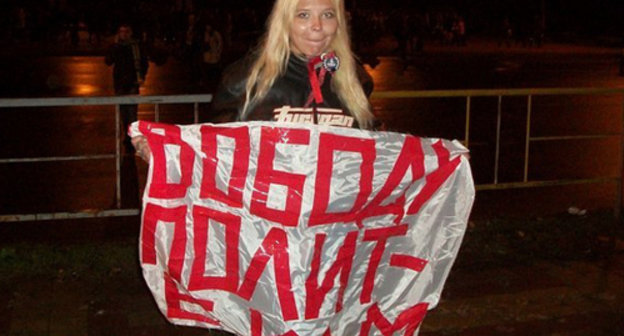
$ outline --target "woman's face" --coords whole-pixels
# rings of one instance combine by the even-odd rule
[[[336,34],[338,26],[338,22],[336,12],[331,0],[299,0],[293,21],[290,26],[290,35],[291,47],[296,54],[302,54],[308,57],[314,57],[326,52],[329,46]]]

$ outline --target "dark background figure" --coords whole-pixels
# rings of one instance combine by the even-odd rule
[[[106,65],[113,65],[113,78],[115,95],[132,95],[139,94],[139,88],[145,80],[148,69],[148,60],[143,47],[132,37],[132,30],[129,25],[123,24],[119,27],[114,44],[110,47],[105,58]],[[120,105],[122,124],[125,132],[129,124],[137,120],[137,105]],[[132,150],[132,147],[127,136],[124,141],[127,150]]]
[[[109,49],[105,58],[106,65],[113,65],[113,78],[115,95],[134,95],[139,94],[139,88],[145,80],[148,69],[148,59],[143,47],[132,36],[132,30],[130,26],[126,24],[121,24],[115,38],[115,42]],[[120,113],[122,124],[124,151],[122,162],[121,181],[122,207],[132,207],[138,204],[138,182],[136,168],[134,161],[134,148],[131,143],[127,131],[130,124],[137,120],[137,105],[132,104],[130,105],[120,105]]]
[[[466,37],[466,24],[465,20],[463,16],[458,14],[455,18],[455,21],[453,25],[454,27],[453,32],[454,30],[454,44],[458,46],[466,46],[467,42]]]
[[[184,40],[182,49],[183,53],[183,57],[188,66],[188,74],[191,85],[195,86],[199,84],[201,80],[202,54],[203,28],[199,21],[199,19],[193,12],[187,15],[187,22]]]
[[[216,84],[220,76],[220,70],[222,65],[223,43],[222,35],[210,24],[205,24],[202,48],[202,84]]]
[[[424,44],[425,32],[426,32],[424,19],[422,13],[413,12],[408,21],[409,23],[409,33],[410,39],[408,42],[410,45],[411,55],[416,54],[422,52],[424,48]]]
[[[379,26],[375,19],[374,13],[366,12],[360,8],[356,8],[351,12],[347,12],[353,48],[354,52],[358,55],[359,60],[364,64],[369,64],[373,69],[381,62],[377,57],[374,46],[378,41],[383,28]]]
[[[501,46],[511,47],[513,44],[513,28],[510,21],[508,17],[504,17],[501,27],[500,34],[500,39],[498,45]]]
[[[408,52],[407,53],[408,41],[408,18],[406,14],[401,11],[397,10],[392,13],[390,18],[391,26],[391,30],[394,37],[397,43],[397,52],[401,60],[404,61],[406,60]]]

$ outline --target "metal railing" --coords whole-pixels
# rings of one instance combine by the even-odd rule
[[[454,90],[410,91],[392,91],[374,92],[371,99],[440,98],[465,98],[465,123],[463,144],[470,149],[470,134],[472,97],[490,97],[497,98],[497,113],[494,167],[494,177],[491,183],[477,184],[477,190],[491,190],[535,187],[558,186],[573,184],[602,183],[607,182],[614,183],[617,189],[614,210],[615,215],[619,218],[622,204],[622,173],[624,169],[624,124],[619,126],[619,134],[572,135],[558,136],[533,136],[531,130],[531,119],[533,111],[533,96],[574,96],[617,95],[622,96],[622,105],[619,112],[624,123],[624,88],[562,88],[528,89]],[[111,159],[115,157],[116,167],[116,199],[117,209],[39,214],[0,215],[0,222],[47,220],[52,219],[81,218],[113,216],[130,216],[139,214],[140,209],[120,209],[120,162],[121,158],[120,139],[120,118],[119,105],[128,104],[143,104],[154,105],[155,121],[159,120],[160,104],[194,104],[194,123],[199,122],[199,104],[212,102],[212,94],[205,95],[98,97],[80,98],[5,99],[0,99],[0,109],[8,108],[68,106],[116,105],[115,129],[116,149],[115,154],[101,155],[88,155],[64,157],[16,158],[0,159],[0,164],[8,164],[18,162],[32,162]],[[547,180],[533,181],[529,179],[529,167],[531,147],[534,142],[553,141],[583,140],[603,138],[619,136],[619,143],[617,168],[618,176],[605,176],[593,178]],[[520,97],[527,98],[523,177],[521,181],[500,183],[499,178],[501,150],[501,124],[503,109],[503,97]]]
[[[73,156],[58,156],[19,158],[8,158],[0,159],[0,164],[53,162],[93,160],[106,160],[115,159],[116,176],[115,201],[116,209],[88,210],[69,212],[42,213],[30,214],[0,214],[0,222],[14,222],[65,219],[72,219],[102,217],[133,216],[140,214],[140,209],[121,209],[121,144],[120,105],[134,105],[145,104],[154,106],[154,118],[157,122],[160,118],[160,105],[167,104],[193,104],[193,120],[196,124],[199,120],[199,104],[212,102],[212,94],[203,95],[137,96],[94,97],[64,98],[0,99],[0,111],[9,108],[21,108],[34,107],[38,108],[49,107],[94,106],[115,106],[115,154],[96,155],[88,154]]]
[[[422,98],[465,98],[465,129],[463,144],[470,149],[470,134],[472,99],[476,97],[488,97],[497,98],[497,112],[494,169],[494,175],[492,183],[480,184],[476,186],[476,190],[493,190],[536,187],[561,186],[573,184],[586,184],[611,182],[615,184],[616,192],[616,198],[614,206],[614,214],[619,220],[621,213],[623,196],[624,152],[624,88],[523,88],[519,89],[488,89],[454,90],[406,91],[373,92],[372,98],[382,99],[387,98],[393,99]],[[533,111],[533,97],[538,96],[595,96],[598,95],[620,95],[620,113],[622,123],[619,127],[619,133],[583,135],[549,136],[533,136],[531,130],[531,118]],[[530,151],[532,143],[547,141],[559,141],[600,139],[619,136],[619,150],[613,154],[618,156],[617,168],[618,176],[614,177],[605,176],[593,178],[575,179],[564,179],[533,181],[529,180],[529,173]],[[501,183],[499,179],[501,148],[501,136],[503,104],[503,97],[527,97],[526,110],[525,146],[523,176],[522,181]]]

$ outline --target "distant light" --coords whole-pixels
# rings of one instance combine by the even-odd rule
[[[98,89],[96,86],[88,84],[77,84],[73,93],[72,94],[80,96],[89,96],[94,94]]]

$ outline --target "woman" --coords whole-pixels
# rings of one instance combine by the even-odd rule
[[[351,52],[344,6],[344,0],[276,0],[267,24],[267,31],[257,51],[227,68],[213,103],[214,121],[223,122],[231,121],[266,120],[333,125],[364,128],[371,128],[374,119],[367,96],[372,90],[371,78],[357,62]],[[138,155],[148,161],[150,153],[144,138],[138,137],[133,139]]]

